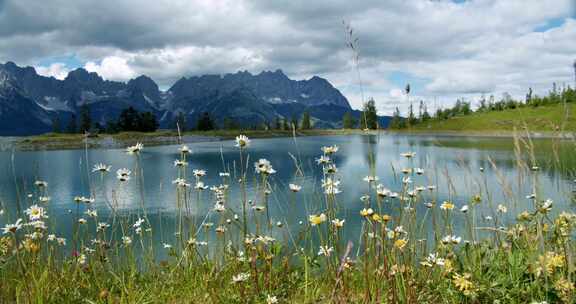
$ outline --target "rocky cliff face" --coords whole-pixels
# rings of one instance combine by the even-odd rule
[[[289,119],[294,116],[300,117],[305,110],[309,110],[319,127],[337,127],[343,114],[348,111],[353,112],[346,98],[325,79],[315,76],[307,80],[294,81],[288,78],[281,70],[267,71],[254,75],[245,71],[232,74],[218,75],[207,75],[182,78],[165,92],[161,91],[156,83],[147,76],[140,76],[125,83],[105,80],[96,73],[92,73],[80,68],[73,71],[63,80],[38,75],[33,67],[20,67],[11,62],[0,64],[0,135],[11,135],[34,134],[50,131],[53,120],[57,118],[63,126],[78,113],[80,107],[85,103],[89,105],[93,121],[103,124],[108,120],[115,119],[122,110],[130,106],[142,111],[151,111],[157,116],[162,127],[171,127],[176,117],[181,113],[185,115],[190,125],[194,124],[200,114],[207,112],[221,125],[225,119],[231,119],[240,125],[251,126],[274,121],[277,117]]]

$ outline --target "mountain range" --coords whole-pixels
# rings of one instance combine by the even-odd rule
[[[33,67],[21,67],[12,62],[0,64],[0,135],[27,135],[44,133],[52,130],[53,121],[57,119],[63,125],[78,117],[81,106],[88,105],[92,121],[104,125],[111,120],[116,120],[122,110],[132,107],[140,111],[149,111],[156,115],[161,128],[172,128],[178,115],[183,113],[189,126],[194,126],[202,113],[208,112],[220,127],[225,119],[231,119],[244,128],[274,122],[278,117],[290,120],[293,117],[301,117],[304,111],[310,111],[314,128],[335,128],[341,126],[342,117],[347,111],[357,118],[361,115],[360,111],[352,109],[347,99],[325,79],[315,76],[305,80],[291,80],[281,70],[265,71],[255,75],[245,71],[230,74],[183,77],[177,81],[167,91],[162,91],[152,79],[146,76],[142,76],[123,82],[105,80],[96,73],[79,68],[70,72],[64,80],[39,75]],[[380,125],[387,126],[390,117],[380,117]]]

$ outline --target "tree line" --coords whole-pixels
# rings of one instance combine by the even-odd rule
[[[492,95],[487,98],[483,96],[479,99],[476,109],[473,109],[471,101],[467,101],[462,98],[457,99],[452,107],[440,108],[436,109],[434,115],[430,115],[423,100],[419,102],[419,113],[416,115],[411,102],[406,116],[402,116],[397,106],[390,124],[390,128],[395,129],[409,128],[412,126],[432,120],[446,120],[458,116],[465,116],[477,113],[495,112],[527,107],[537,108],[541,106],[551,105],[563,103],[576,103],[576,91],[570,87],[564,87],[560,89],[555,83],[552,88],[546,96],[539,96],[534,94],[530,87],[524,99],[514,99],[510,94],[505,93],[498,100]]]
[[[117,119],[109,119],[104,126],[97,122],[93,122],[91,115],[89,104],[83,104],[79,110],[79,118],[72,114],[66,126],[63,128],[58,117],[54,118],[52,122],[52,128],[54,133],[105,133],[112,134],[120,132],[134,131],[141,132],[153,132],[157,130],[159,126],[157,119],[154,113],[150,112],[140,112],[133,107],[129,107],[123,110]]]

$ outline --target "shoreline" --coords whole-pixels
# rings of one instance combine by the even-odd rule
[[[0,151],[14,150],[19,151],[42,151],[80,149],[87,147],[91,149],[121,149],[139,142],[149,146],[155,146],[220,141],[233,139],[240,134],[244,134],[251,138],[276,138],[283,137],[363,135],[415,136],[430,137],[460,138],[464,137],[473,138],[487,138],[510,139],[516,136],[529,137],[533,139],[549,139],[576,140],[576,132],[553,132],[547,131],[535,132],[491,131],[441,131],[419,130],[377,130],[365,131],[357,129],[343,129],[319,130],[300,130],[295,132],[279,130],[253,130],[249,131],[231,130],[197,131],[186,132],[179,137],[175,131],[159,131],[152,133],[128,132],[116,134],[105,134],[87,138],[87,142],[82,134],[54,134],[50,133],[41,135],[21,137],[0,137]]]

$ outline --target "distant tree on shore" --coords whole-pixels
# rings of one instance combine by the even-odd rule
[[[80,133],[84,133],[89,132],[92,126],[92,122],[91,118],[90,109],[87,103],[85,102],[80,108],[80,122],[79,127],[80,127],[79,131]]]
[[[309,111],[305,110],[303,114],[301,124],[301,129],[303,130],[307,130],[312,128],[311,123],[311,119]]]
[[[66,128],[66,132],[69,133],[74,134],[72,133],[77,133],[77,131],[78,131],[76,119],[77,120],[75,113],[74,115],[73,113],[70,119]]]
[[[361,121],[361,128],[373,129],[377,129],[378,127],[378,123],[377,118],[378,120],[377,112],[374,99],[370,98],[363,106],[363,111]]]
[[[346,112],[343,116],[342,121],[342,128],[345,129],[351,129],[355,128],[357,123],[350,112]]]
[[[200,131],[205,131],[212,130],[216,127],[214,127],[214,123],[208,112],[204,112],[200,118],[197,123],[197,127],[196,129]]]

